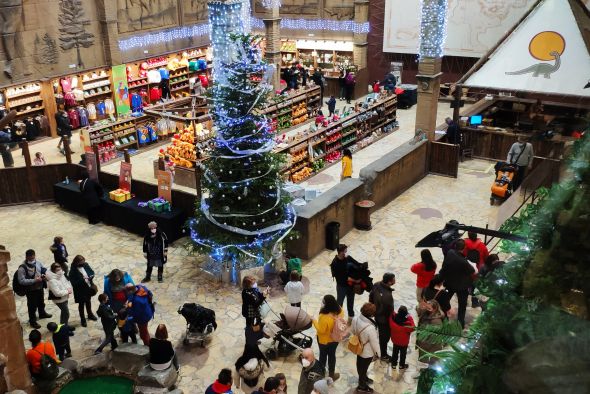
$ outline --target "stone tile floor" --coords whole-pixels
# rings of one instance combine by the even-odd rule
[[[372,216],[373,230],[369,232],[353,230],[341,240],[349,246],[349,253],[360,261],[369,261],[374,279],[379,280],[384,271],[394,271],[397,277],[394,296],[397,307],[403,303],[412,311],[415,305],[415,277],[408,269],[420,256],[414,244],[429,232],[439,229],[450,219],[474,225],[485,225],[495,214],[496,207],[489,207],[489,188],[494,174],[488,162],[471,160],[461,164],[458,179],[430,175]],[[186,393],[203,393],[222,367],[231,367],[242,351],[244,321],[240,314],[241,300],[239,289],[233,286],[211,282],[199,271],[197,258],[188,256],[181,239],[170,248],[164,283],[149,283],[157,303],[155,318],[149,326],[152,333],[158,323],[166,323],[171,339],[176,347],[182,368],[178,385]],[[4,229],[1,242],[12,254],[9,270],[10,275],[23,260],[25,249],[34,248],[40,260],[49,265],[53,259],[48,247],[55,235],[63,235],[72,259],[77,254],[84,255],[99,277],[117,268],[129,271],[136,282],[143,277],[144,267],[140,237],[103,224],[88,226],[86,218],[63,210],[51,202],[21,206],[0,208],[0,228]],[[216,310],[219,328],[204,348],[195,346],[183,347],[182,340],[186,325],[176,309],[184,302],[195,302]],[[304,274],[310,282],[310,290],[304,299],[304,309],[316,316],[323,295],[336,292],[328,268],[334,253],[326,250],[304,266]],[[390,371],[386,365],[379,362],[371,365],[370,374],[375,381],[374,387],[376,393],[402,393],[415,391],[416,382],[411,375],[415,371],[417,352],[412,349],[408,357],[410,369],[404,373]],[[88,329],[80,328],[76,305],[71,301],[71,323],[79,328],[72,340],[72,348],[75,359],[91,355],[100,342],[101,334],[100,323],[90,322]],[[335,386],[334,393],[353,393],[357,380],[354,356],[341,345],[338,350],[337,369],[342,376]],[[282,372],[286,374],[291,391],[295,392],[301,368],[294,355],[273,361],[270,373]],[[18,316],[22,318],[25,340],[30,330],[26,321],[26,300],[17,296]],[[273,310],[280,312],[286,303],[283,292],[276,289],[270,300]],[[357,298],[356,310],[369,298],[366,294]],[[48,311],[58,318],[58,309],[48,301]],[[433,250],[436,261],[441,262],[441,251]],[[468,309],[468,322],[478,310]],[[261,346],[263,350],[271,344],[267,339]],[[94,299],[93,309],[98,308]],[[97,284],[102,288],[100,279]]]

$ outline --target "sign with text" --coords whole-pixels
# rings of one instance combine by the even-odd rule
[[[157,175],[158,183],[158,197],[162,198],[171,203],[172,179],[171,172],[159,170]]]
[[[115,103],[116,111],[119,116],[129,113],[131,110],[129,90],[128,85],[126,65],[117,65],[112,68],[112,75],[114,94]]]
[[[85,158],[85,164],[87,171],[89,175],[89,178],[97,182],[98,182],[98,175],[97,160],[96,156],[94,152],[85,152],[84,156]]]
[[[131,192],[131,182],[132,178],[131,173],[132,167],[131,163],[128,163],[123,161],[122,163],[121,161],[119,180],[119,189],[122,189]]]

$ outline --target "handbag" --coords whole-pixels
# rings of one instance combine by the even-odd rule
[[[54,300],[58,299],[58,297],[54,295],[54,293],[50,290],[48,290],[48,300]]]
[[[90,297],[91,297],[95,296],[98,292],[98,289],[96,284],[94,284],[92,280],[90,280],[89,291]]]
[[[269,302],[264,301],[261,305],[259,309],[260,315],[263,319],[268,315],[271,309],[269,304],[267,303]]]

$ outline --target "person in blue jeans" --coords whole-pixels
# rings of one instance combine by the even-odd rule
[[[343,244],[339,244],[337,248],[337,254],[330,265],[331,269],[332,275],[336,282],[336,290],[337,296],[336,298],[339,305],[342,307],[345,297],[347,301],[348,320],[351,321],[354,316],[354,304],[355,294],[351,284],[359,281],[354,279],[349,276],[349,270],[351,261],[355,261],[349,256],[347,256],[347,245]]]

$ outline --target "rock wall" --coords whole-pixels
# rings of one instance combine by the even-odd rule
[[[16,310],[14,294],[10,285],[9,287],[8,264],[10,260],[10,254],[4,247],[0,245],[0,354],[4,355],[6,359],[6,364],[4,368],[4,377],[6,386],[6,390],[11,391],[20,389],[32,394],[33,387],[25,355],[25,348],[22,333],[23,330],[16,314]]]

